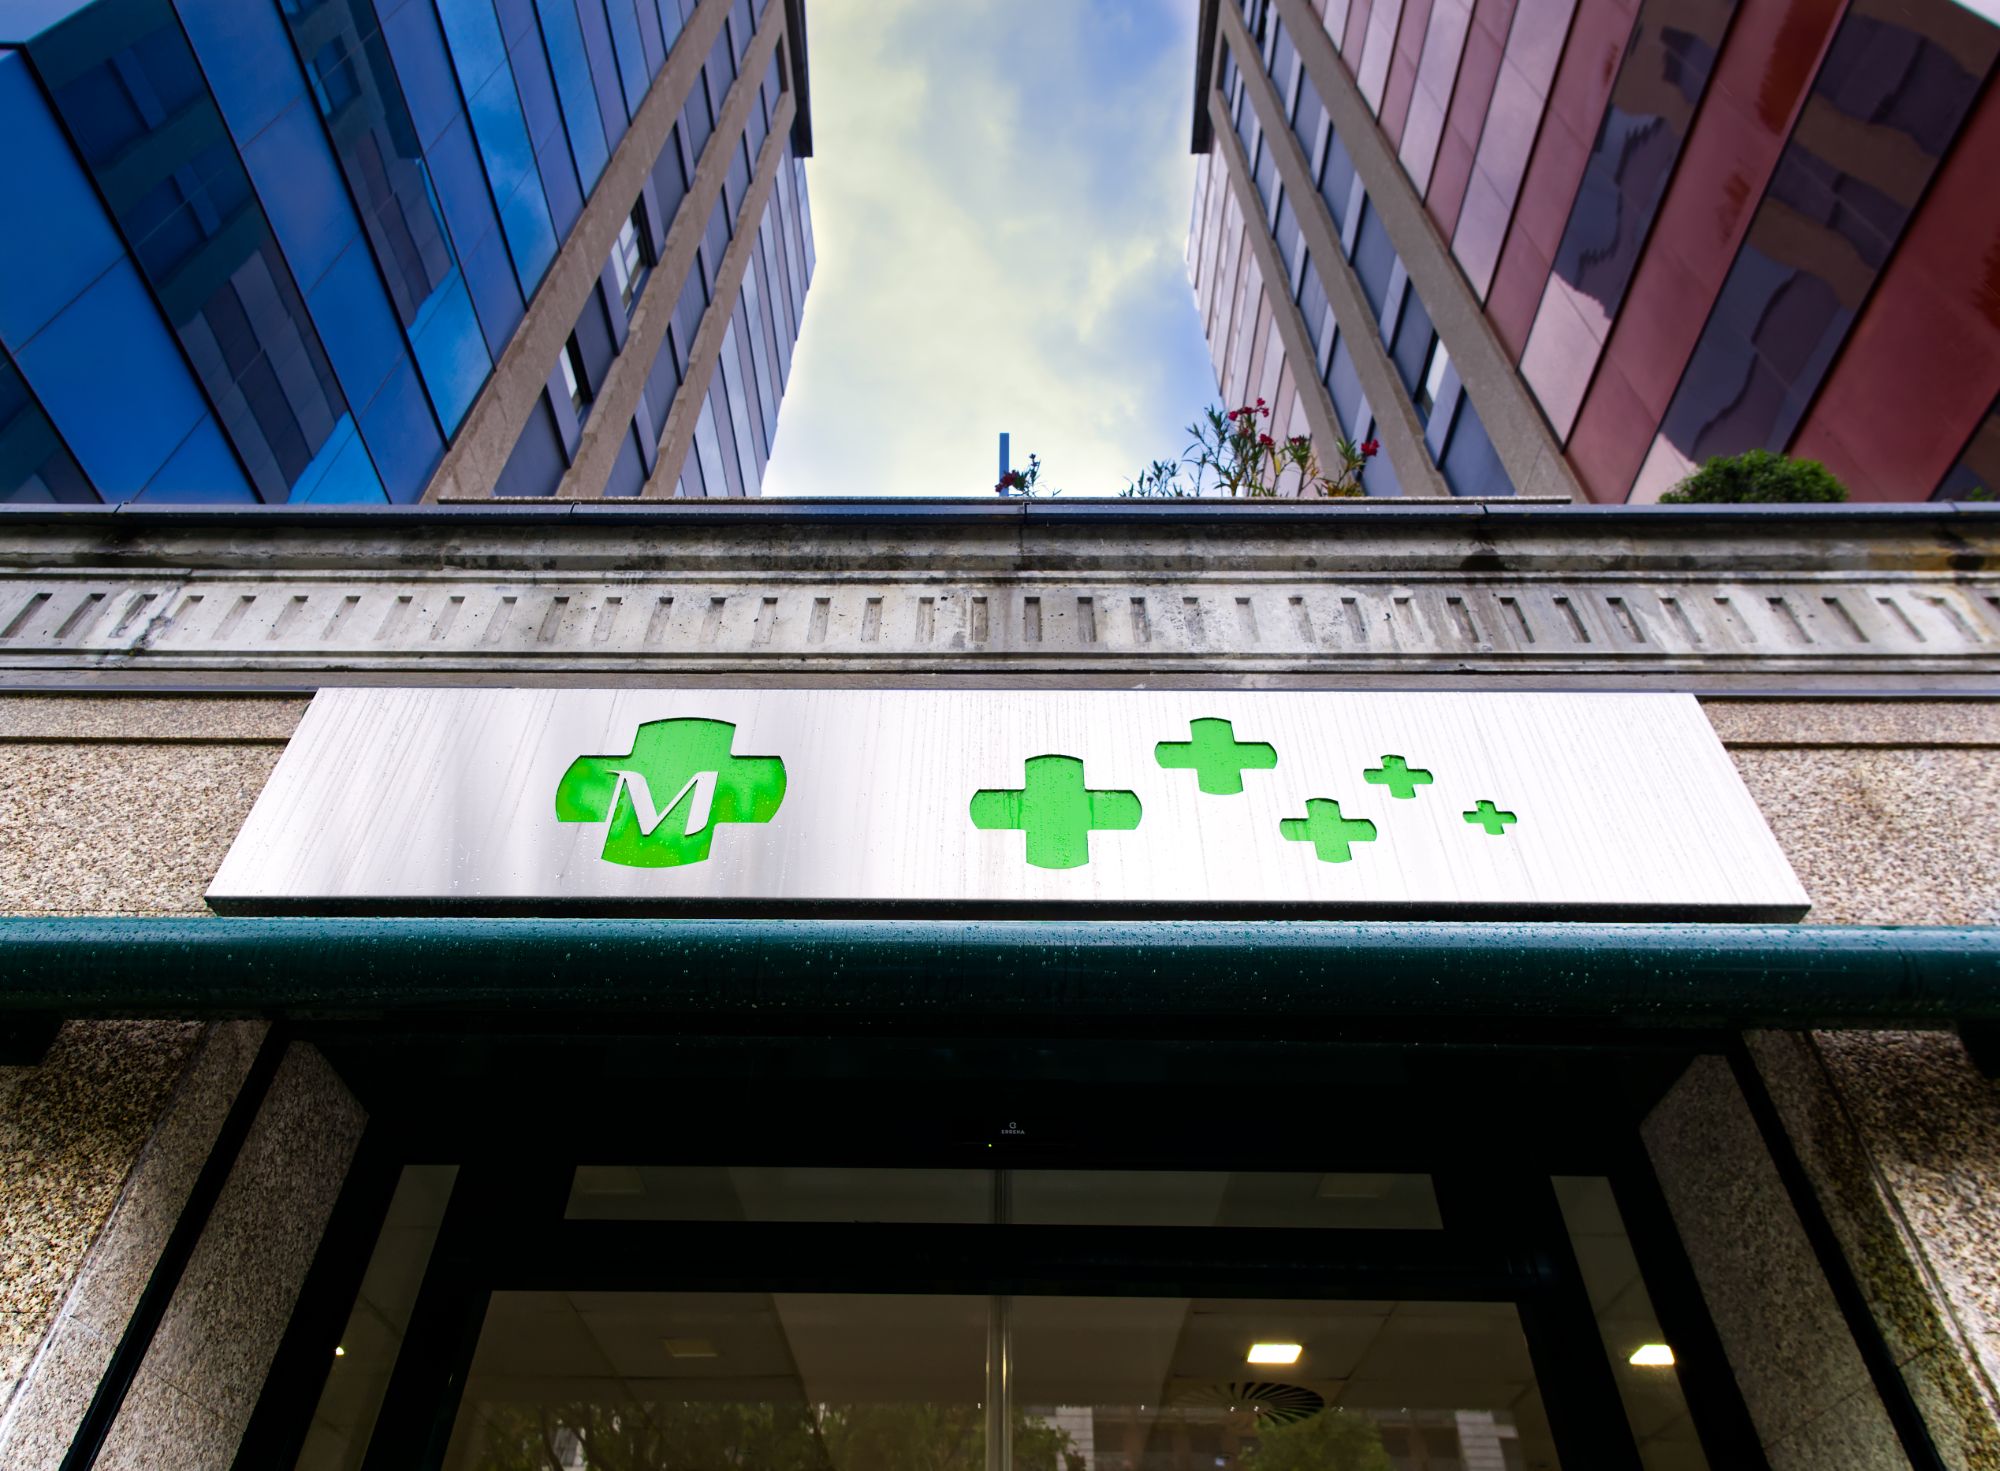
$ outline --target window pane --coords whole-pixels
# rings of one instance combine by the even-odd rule
[[[1708,1465],[1687,1407],[1669,1346],[1659,1326],[1608,1179],[1600,1177],[1557,1177],[1553,1183],[1600,1333],[1614,1370],[1620,1396],[1646,1471],[1700,1471]]]
[[[1958,133],[2000,48],[2000,27],[1968,32],[1947,6],[1877,15],[1855,8],[1843,20],[1662,423],[1663,437],[1691,462],[1757,448],[1784,449],[1940,161]]]
[[[1383,1471],[1406,1468],[1552,1471],[1559,1464],[1517,1311],[1508,1303],[1400,1302],[1022,1297],[1009,1301],[1012,1367],[1016,1378],[1016,1468],[1057,1471],[1074,1455],[1093,1471]],[[1286,1367],[1247,1364],[1252,1344],[1295,1345],[1298,1358]]]
[[[456,1165],[410,1166],[403,1170],[339,1344],[297,1464],[298,1471],[350,1471],[361,1464],[431,1254],[457,1172]]]
[[[1040,1170],[907,1169],[595,1165],[576,1170],[566,1211],[570,1219],[815,1221],[1045,1225],[1192,1226],[1439,1230],[1441,1220],[1429,1175],[1292,1172]]]
[[[494,1471],[675,1471],[740,1466],[746,1471],[984,1471],[984,1410],[987,1298],[721,1293],[591,1293],[500,1292],[491,1297],[444,1465]]]

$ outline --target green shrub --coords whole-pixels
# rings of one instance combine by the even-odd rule
[[[1759,448],[1734,456],[1713,457],[1661,498],[1662,503],[1701,504],[1841,502],[1850,499],[1848,490],[1821,462],[1788,458]]]

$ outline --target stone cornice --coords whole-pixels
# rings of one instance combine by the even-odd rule
[[[1832,692],[2000,692],[2000,512],[1968,507],[1610,508],[1478,504],[868,501],[413,508],[389,512],[8,508],[0,517],[0,683],[14,687],[309,688],[325,682],[843,681],[1370,685],[1438,682]]]

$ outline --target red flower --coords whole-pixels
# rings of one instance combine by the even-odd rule
[[[1274,447],[1274,440],[1267,434],[1261,434],[1258,441],[1261,447],[1270,448]]]
[[[1361,454],[1365,457],[1374,457],[1379,451],[1379,441],[1372,438],[1363,443],[1360,447]]]

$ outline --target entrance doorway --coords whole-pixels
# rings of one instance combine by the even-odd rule
[[[881,1168],[590,1163],[530,1174],[493,1164],[403,1166],[338,1335],[293,1442],[301,1471],[421,1467],[476,1471],[1535,1471],[1639,1467],[1659,1471],[1759,1463],[1740,1441],[1741,1412],[1669,1260],[1644,1268],[1626,1219],[1637,1200],[1611,1177],[1472,1170],[1373,1173],[1082,1168]],[[1663,1328],[1654,1302],[1673,1301],[1676,1333]]]

